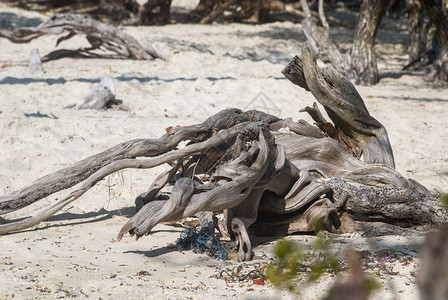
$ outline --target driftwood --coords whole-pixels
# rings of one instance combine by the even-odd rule
[[[305,13],[305,17],[302,23],[303,30],[311,47],[312,47],[314,54],[315,52],[324,63],[331,65],[341,74],[345,77],[352,78],[352,72],[347,58],[341,53],[336,45],[329,39],[328,24],[324,20],[325,27],[321,28],[317,26],[315,21],[312,18],[311,13],[306,0],[299,0]],[[323,7],[321,14],[324,19]]]
[[[29,64],[29,71],[31,75],[34,75],[39,76],[44,74],[44,70],[43,69],[41,60],[38,49],[37,48],[33,48],[30,53]]]
[[[139,196],[136,200],[140,209],[123,227],[118,235],[118,240],[128,233],[137,237],[148,235],[157,224],[200,214],[202,224],[213,224],[212,212],[224,212],[226,226],[231,237],[237,241],[239,261],[252,259],[252,247],[248,231],[249,227],[257,233],[281,235],[296,232],[308,232],[322,226],[328,231],[342,233],[375,227],[371,234],[389,233],[405,222],[408,227],[415,223],[439,224],[448,222],[448,216],[440,205],[422,185],[405,178],[394,169],[394,158],[385,128],[369,114],[355,87],[331,68],[320,69],[310,46],[306,45],[300,57],[295,57],[282,72],[290,81],[311,92],[326,111],[332,122],[325,120],[317,106],[304,108],[315,118],[318,127],[302,121],[283,120],[259,111],[223,110],[200,124],[172,129],[159,139],[142,139],[125,142],[40,179],[30,186],[0,198],[0,215],[17,210],[56,192],[81,184],[78,188],[35,216],[19,221],[0,225],[0,233],[22,230],[37,224],[81,196],[97,182],[112,173],[125,168],[149,168],[168,163],[171,169],[159,175],[146,193]],[[174,181],[169,198],[158,196],[164,187]],[[176,149],[181,141],[190,141],[185,147]],[[278,129],[288,126],[290,133]],[[405,229],[396,232],[405,233]]]
[[[306,0],[300,0],[306,16],[302,22],[304,32],[313,50],[320,59],[327,64],[331,65],[341,74],[347,78],[355,80],[358,84],[371,85],[375,84],[379,82],[379,77],[374,48],[374,43],[381,19],[384,14],[387,4],[386,0],[363,1],[361,8],[361,14],[356,26],[353,46],[349,57],[341,53],[336,45],[331,40],[328,33],[328,24],[326,21],[322,5],[318,5],[323,28],[318,27],[312,17]]]
[[[47,21],[34,28],[19,28],[12,31],[0,29],[0,37],[4,37],[15,43],[27,43],[34,39],[46,34],[60,34],[67,32],[66,36],[60,37],[57,41],[56,46],[61,42],[70,38],[77,34],[84,34],[92,47],[73,51],[56,51],[45,56],[42,60],[45,61],[69,55],[94,56],[98,56],[98,54],[91,53],[92,50],[103,48],[113,52],[122,58],[131,58],[139,60],[147,60],[157,58],[166,59],[164,55],[150,47],[145,48],[134,38],[128,34],[110,25],[105,24],[95,20],[88,15],[80,14],[55,14]]]
[[[136,14],[139,7],[139,4],[134,0],[33,0],[29,1],[17,0],[3,0],[7,5],[19,7],[24,9],[42,12],[63,13],[72,13],[72,12],[89,14],[96,19],[108,23],[119,23],[126,19],[131,18],[133,14]]]
[[[106,74],[95,88],[90,94],[86,96],[83,103],[77,106],[77,109],[95,109],[99,110],[101,109],[105,109],[109,103],[115,100],[116,90],[114,82],[112,77],[108,74]]]
[[[392,150],[388,138],[386,130],[382,124],[381,124],[368,113],[363,101],[353,85],[342,77],[330,66],[324,70],[320,70],[315,63],[315,58],[313,52],[308,48],[306,48],[301,58],[295,57],[293,60],[282,72],[289,80],[307,90],[310,90],[315,98],[323,105],[329,116],[338,130],[338,139],[351,149],[355,155],[359,158],[363,157],[363,161],[367,163],[381,163],[393,168],[395,167]],[[318,122],[322,120],[315,120]]]

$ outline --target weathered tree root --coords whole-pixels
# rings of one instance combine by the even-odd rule
[[[118,240],[128,233],[138,238],[148,234],[160,222],[173,221],[204,212],[224,211],[228,232],[238,243],[238,259],[242,261],[252,259],[252,247],[248,232],[249,227],[261,234],[287,234],[295,232],[308,232],[322,227],[331,232],[344,233],[365,228],[369,235],[398,232],[405,233],[407,229],[400,229],[393,225],[420,223],[431,224],[448,223],[448,216],[436,199],[421,185],[405,178],[395,170],[392,151],[385,128],[369,114],[361,98],[352,85],[331,69],[321,69],[317,66],[311,47],[305,47],[301,57],[295,57],[282,73],[294,83],[310,91],[327,112],[333,124],[324,119],[316,106],[306,109],[319,124],[315,127],[303,121],[284,120],[258,111],[243,112],[237,109],[221,111],[200,124],[173,129],[159,139],[143,139],[126,142],[79,162],[73,166],[43,177],[30,186],[6,196],[0,197],[0,213],[4,214],[22,208],[51,194],[71,187],[82,182],[81,186],[37,215],[24,220],[0,225],[0,234],[21,230],[35,225],[79,197],[105,176],[125,168],[150,168],[167,163],[173,168],[158,176],[147,192],[137,198],[141,208],[123,227],[118,235]],[[173,179],[175,183],[169,199],[157,199],[157,194]],[[285,125],[292,129],[290,133],[275,131]],[[188,145],[179,149],[175,148],[183,141],[191,141]],[[208,222],[212,219],[209,212]]]
[[[160,58],[166,60],[165,56],[151,47],[144,48],[137,40],[128,34],[110,25],[105,24],[95,20],[89,16],[84,14],[55,14],[47,21],[34,28],[19,28],[12,31],[0,29],[0,37],[4,37],[15,43],[27,43],[34,39],[46,34],[61,34],[68,31],[67,35],[58,39],[56,46],[61,42],[70,38],[78,34],[84,34],[91,45],[90,48],[73,51],[56,51],[55,54],[51,53],[42,58],[43,61],[58,58],[62,55],[89,55],[91,50],[103,48],[116,53],[120,58],[131,58],[139,60],[147,60],[156,58]]]

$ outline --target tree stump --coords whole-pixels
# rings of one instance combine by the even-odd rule
[[[335,233],[347,233],[362,228],[375,227],[371,234],[398,232],[406,233],[399,227],[405,218],[408,227],[414,224],[448,224],[448,215],[439,202],[421,185],[405,178],[395,170],[393,152],[384,126],[371,116],[353,85],[330,67],[323,69],[318,67],[313,50],[306,44],[300,57],[296,56],[282,72],[290,81],[311,92],[326,111],[332,123],[323,118],[317,106],[306,108],[321,125],[316,127],[303,121],[283,120],[260,111],[224,110],[197,125],[174,128],[158,139],[141,139],[125,142],[40,179],[30,186],[0,198],[0,215],[17,210],[54,193],[81,184],[78,188],[39,213],[27,219],[0,225],[0,233],[22,230],[38,223],[80,197],[95,184],[109,174],[125,168],[145,169],[168,163],[172,169],[159,175],[146,193],[138,197],[143,207],[123,226],[118,235],[119,240],[128,233],[139,238],[149,234],[156,225],[162,222],[173,221],[206,212],[224,212],[225,222],[231,237],[237,241],[239,261],[246,261],[252,259],[252,246],[248,229],[267,235],[275,230],[275,235],[314,231],[318,226]],[[169,198],[157,198],[158,193],[173,180],[174,184]],[[289,134],[278,130],[284,126],[291,128]],[[208,223],[213,218],[207,213],[203,223]],[[178,144],[188,140],[188,145],[178,149]]]
[[[106,74],[95,88],[90,94],[86,96],[83,103],[77,106],[77,109],[96,109],[98,110],[106,108],[107,104],[115,100],[116,90],[114,82],[112,77],[108,74]]]
[[[33,48],[30,53],[29,64],[29,71],[31,75],[35,75],[40,76],[44,74],[44,70],[43,69],[41,60],[38,49],[37,48]]]

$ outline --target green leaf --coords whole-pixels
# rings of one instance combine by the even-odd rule
[[[379,282],[374,278],[370,276],[366,278],[367,288],[368,293],[370,294],[371,292],[376,290],[380,288],[381,286]]]
[[[439,198],[439,200],[443,208],[448,211],[448,193],[442,193]]]
[[[319,218],[316,222],[314,226],[314,232],[317,234],[322,231],[325,230],[325,223],[323,218]]]
[[[319,237],[315,239],[313,243],[313,249],[316,251],[320,251],[324,250],[326,243],[326,239]]]

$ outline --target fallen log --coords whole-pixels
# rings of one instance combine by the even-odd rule
[[[7,5],[18,7],[28,10],[43,12],[60,13],[73,13],[73,12],[86,14],[90,15],[96,19],[106,23],[119,23],[132,17],[132,15],[137,13],[139,6],[138,2],[134,0],[33,0],[29,1],[17,0],[2,0]]]
[[[63,41],[68,39],[78,34],[84,34],[91,46],[90,48],[81,49],[71,52],[65,52],[65,55],[85,55],[98,56],[98,54],[91,54],[92,50],[103,48],[117,54],[122,58],[130,58],[140,60],[148,60],[156,58],[160,58],[166,60],[165,56],[151,47],[144,48],[137,40],[128,34],[110,25],[105,24],[98,21],[85,14],[55,14],[47,21],[34,28],[18,28],[13,31],[0,29],[0,36],[8,39],[14,43],[27,43],[34,39],[47,34],[60,34],[67,32],[66,36],[60,37],[57,41],[56,46]],[[60,55],[53,55],[51,53],[42,58],[42,61],[47,61],[55,57],[60,58]]]
[[[417,224],[448,224],[448,216],[438,201],[421,185],[405,178],[394,169],[394,159],[387,133],[383,125],[371,116],[353,85],[332,69],[319,69],[312,49],[306,44],[301,55],[296,57],[282,72],[289,80],[310,91],[327,112],[332,123],[326,121],[316,106],[305,108],[321,126],[314,126],[302,121],[283,120],[263,112],[234,109],[222,111],[200,124],[172,129],[159,139],[144,139],[128,141],[77,163],[73,166],[43,177],[30,186],[0,198],[0,215],[17,210],[56,192],[81,184],[78,188],[35,216],[19,221],[0,225],[0,234],[21,230],[37,224],[81,196],[100,180],[112,173],[125,168],[149,168],[168,163],[171,169],[159,175],[146,193],[137,198],[139,210],[123,227],[118,234],[119,241],[128,233],[139,238],[150,233],[155,226],[161,222],[174,221],[207,212],[204,223],[210,223],[212,219],[210,212],[224,212],[225,223],[231,238],[237,241],[239,261],[251,260],[253,254],[249,229],[261,234],[286,234],[312,231],[321,226],[330,232],[345,233],[365,228],[369,235],[397,232],[413,234],[411,229],[400,229],[405,220],[407,227]],[[163,188],[174,181],[170,197],[157,197]],[[291,132],[278,131],[282,126],[289,126]],[[176,149],[181,141],[189,142],[185,147]],[[382,230],[370,230],[374,227]]]

